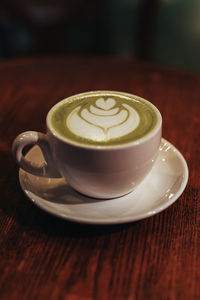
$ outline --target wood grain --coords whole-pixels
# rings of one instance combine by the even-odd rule
[[[0,63],[0,162],[1,166],[0,185],[0,295],[1,300],[11,299],[16,300],[31,299],[66,300],[91,299],[99,300],[164,299],[200,299],[200,196],[199,192],[200,178],[200,77],[183,71],[178,71],[155,65],[110,59],[68,58],[13,60]],[[190,175],[188,184],[182,196],[170,208],[155,216],[135,223],[113,226],[94,226],[75,224],[52,217],[33,205],[21,191],[18,180],[18,169],[13,160],[10,149],[12,141],[16,135],[25,130],[34,130],[45,131],[45,117],[50,107],[59,100],[76,93],[100,89],[118,90],[132,93],[147,98],[159,108],[163,116],[163,136],[177,147],[184,155],[188,163]]]

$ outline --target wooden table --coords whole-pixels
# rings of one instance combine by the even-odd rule
[[[173,70],[159,66],[112,59],[67,58],[14,60],[0,63],[0,160],[1,165],[0,186],[0,209],[1,213],[0,226],[0,300],[25,299],[71,300],[84,299],[106,300],[157,299],[200,299],[200,204],[199,200],[200,170],[200,77],[186,72]],[[26,197],[19,186],[18,169],[11,155],[11,144],[16,135],[25,130],[45,131],[45,121],[46,113],[53,104],[67,96],[86,91],[101,89],[118,90],[137,94],[152,101],[160,110],[163,116],[163,136],[177,147],[187,160],[190,174],[188,185],[180,198],[171,206],[160,214],[134,223],[106,226],[84,225],[65,221],[47,214],[32,204]]]

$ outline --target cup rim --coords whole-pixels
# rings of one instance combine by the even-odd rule
[[[156,135],[161,128],[162,126],[162,117],[160,112],[156,106],[149,101],[139,96],[125,92],[114,91],[110,90],[98,90],[96,91],[91,91],[79,93],[65,98],[53,105],[49,111],[46,118],[46,124],[48,129],[52,134],[54,137],[63,142],[72,146],[74,146],[80,148],[88,149],[101,150],[105,150],[122,149],[140,145],[144,143],[149,140]],[[134,141],[123,144],[115,145],[95,145],[93,144],[89,145],[76,142],[66,138],[61,135],[56,131],[51,123],[51,118],[52,114],[57,107],[62,104],[76,97],[90,95],[92,94],[93,95],[98,94],[96,95],[101,95],[105,94],[110,95],[115,94],[123,96],[132,97],[137,98],[135,99],[141,100],[151,106],[156,113],[158,119],[156,124],[152,131],[146,135]]]

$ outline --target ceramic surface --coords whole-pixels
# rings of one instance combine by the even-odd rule
[[[187,165],[182,155],[174,146],[164,139],[162,139],[158,157],[152,170],[142,183],[132,192],[122,197],[108,200],[103,200],[87,197],[78,193],[70,187],[64,179],[41,178],[30,174],[20,168],[19,177],[20,183],[23,190],[30,200],[43,210],[56,216],[68,220],[91,224],[116,224],[135,221],[155,215],[168,207],[177,200],[182,193],[186,186],[188,178],[188,170]],[[43,163],[43,158],[40,150],[38,146],[34,146],[28,153],[26,158],[36,163]]]

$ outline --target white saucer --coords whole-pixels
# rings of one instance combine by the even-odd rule
[[[33,202],[39,207],[49,213],[67,220],[91,224],[116,224],[134,221],[149,217],[164,210],[177,200],[182,193],[186,186],[188,178],[188,169],[185,160],[181,154],[174,146],[164,139],[162,139],[158,158],[153,168],[149,174],[136,190],[122,197],[109,200],[102,200],[90,198],[82,195],[75,191],[68,185],[64,179],[53,179],[34,176],[20,169],[19,174],[19,178],[22,189],[28,197]],[[39,163],[43,161],[43,157],[38,146],[34,146],[27,154],[27,158],[32,161]]]

